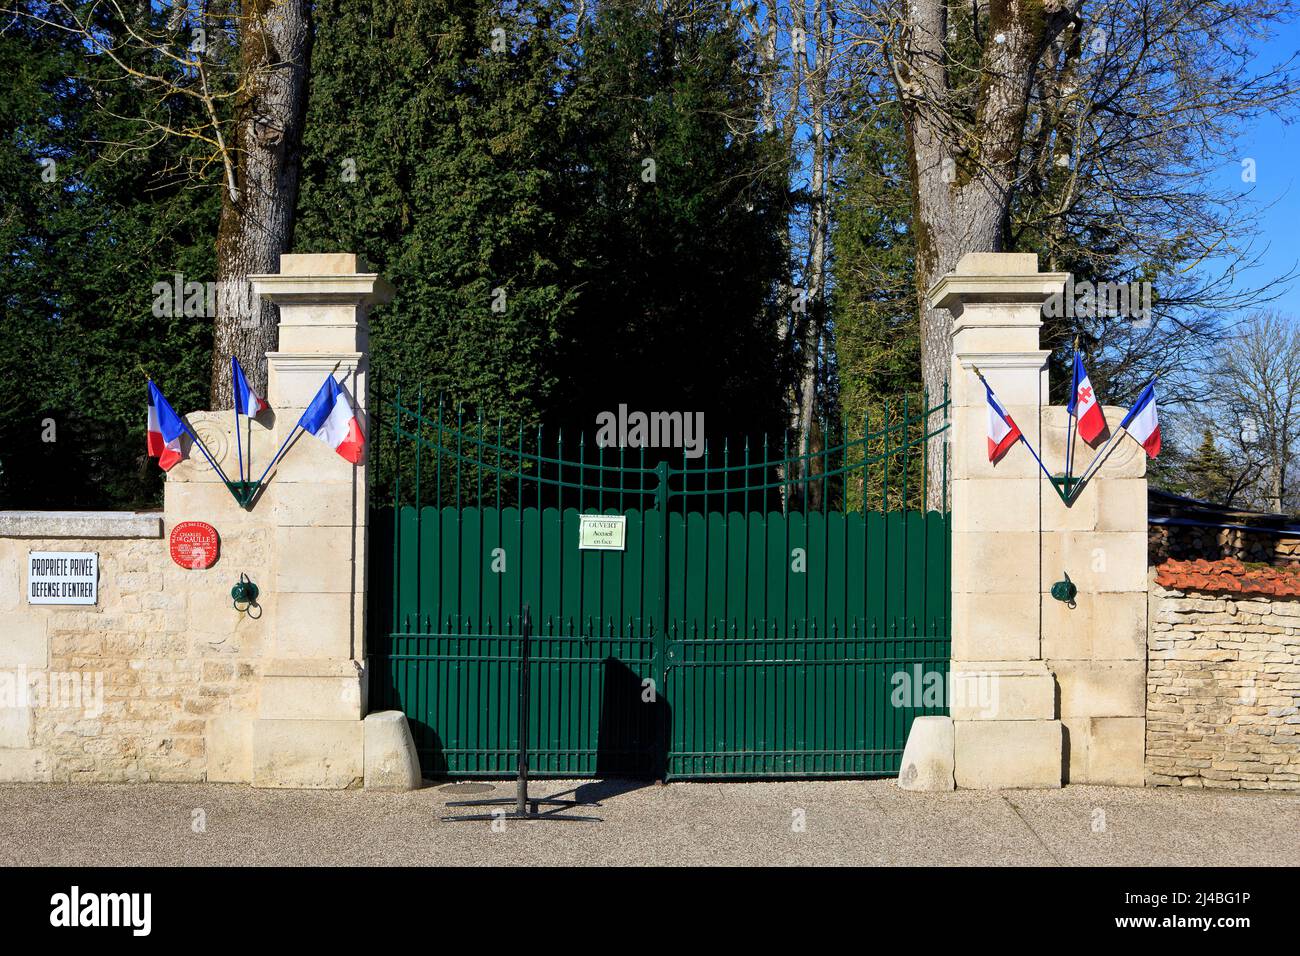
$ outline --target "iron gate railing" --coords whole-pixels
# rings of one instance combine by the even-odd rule
[[[564,440],[471,418],[395,393],[376,399],[376,426],[392,432],[392,504],[372,510],[370,648],[373,706],[402,709],[409,717],[425,773],[437,776],[512,775],[518,742],[514,709],[520,608],[534,608],[530,748],[536,773],[562,776],[649,775],[672,777],[886,775],[895,773],[912,717],[944,709],[908,694],[921,670],[946,678],[949,649],[949,526],[946,512],[922,510],[930,479],[924,447],[947,430],[948,400],[913,414],[910,403],[831,446],[775,457],[767,443],[715,456],[655,460],[646,449],[592,448],[581,435],[567,455]],[[580,514],[625,515],[627,540],[623,551],[583,551],[576,547]]]

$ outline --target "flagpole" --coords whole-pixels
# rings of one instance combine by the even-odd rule
[[[272,468],[278,461],[281,456],[294,436],[301,427],[302,418],[300,416],[299,420],[284,441],[258,480],[257,485],[260,485]],[[338,360],[328,374],[326,378],[331,378],[340,367],[343,360]]]
[[[1127,429],[1121,426],[1107,441],[1105,445],[1099,450],[1074,486],[1076,488],[1081,488],[1086,481],[1092,476],[1099,467],[1107,452],[1122,434],[1127,434]]]
[[[262,482],[271,469],[276,463],[286,449],[289,443],[301,427],[301,418],[277,451],[259,479],[256,484],[260,486]]]
[[[1079,338],[1077,333],[1074,340],[1074,346],[1071,371],[1072,391],[1070,402],[1075,408],[1075,413],[1069,415],[1067,425],[1066,484],[1068,490],[1071,484],[1075,437],[1077,433],[1077,392],[1078,386],[1077,375]]]
[[[236,358],[232,353],[231,362],[232,406],[234,429],[237,441],[237,454],[239,465],[240,484],[244,483],[244,475],[242,445],[238,417],[238,401],[236,397],[236,391],[237,387],[235,371],[236,367]],[[251,470],[251,458],[250,460],[250,472]]]
[[[177,416],[186,432],[208,461],[218,475],[226,484],[230,484],[228,477],[223,470],[207,450],[205,445],[185,420],[178,415]]]
[[[1076,487],[1082,485],[1084,481],[1091,477],[1099,467],[1106,453],[1120,436],[1128,433],[1126,425],[1121,424],[1098,453],[1094,457]],[[1143,391],[1157,380],[1159,376],[1153,376],[1139,392],[1139,397]]]

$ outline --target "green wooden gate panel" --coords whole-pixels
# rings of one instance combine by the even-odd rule
[[[369,649],[373,706],[407,713],[425,774],[437,777],[508,777],[516,771],[519,619],[525,604],[533,614],[529,752],[534,773],[555,776],[661,776],[673,778],[868,776],[897,774],[908,728],[917,714],[945,713],[943,699],[921,694],[925,685],[946,680],[949,655],[950,532],[947,513],[922,511],[925,474],[908,489],[906,476],[946,424],[946,402],[916,419],[907,416],[819,454],[824,494],[834,505],[791,507],[799,455],[755,464],[698,465],[628,464],[593,463],[544,455],[540,433],[533,452],[478,431],[404,407],[399,399],[377,406],[391,416],[398,457],[393,507],[372,509]],[[580,514],[624,515],[627,543],[623,551],[583,551],[577,547]],[[420,499],[432,479],[431,504]]]

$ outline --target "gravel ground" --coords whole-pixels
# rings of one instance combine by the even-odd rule
[[[602,817],[602,823],[555,822],[441,823],[445,800],[477,797],[433,785],[414,793],[257,790],[239,785],[0,785],[0,865],[511,865],[840,864],[873,865],[1295,865],[1300,863],[1300,795],[1073,786],[1055,791],[904,793],[890,780],[645,785],[631,782],[533,781],[534,797],[568,792],[595,804],[578,812]],[[514,782],[496,785],[486,796],[512,796]],[[193,832],[198,809],[205,819],[206,832]]]

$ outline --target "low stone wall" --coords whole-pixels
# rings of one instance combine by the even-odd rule
[[[207,570],[184,569],[171,561],[165,534],[172,522],[161,513],[0,513],[0,746],[0,780],[38,782],[126,782],[222,780],[247,774],[231,764],[245,747],[229,747],[221,726],[236,716],[243,727],[256,707],[263,624],[230,608],[229,589],[240,569],[263,581],[268,565],[267,530],[250,522],[223,522],[222,555],[216,566]],[[97,606],[33,605],[26,603],[27,554],[32,551],[95,552],[100,557]]]
[[[1148,784],[1237,789],[1300,790],[1300,573],[1270,568],[1249,568],[1236,561],[1169,561],[1156,569],[1151,594],[1147,679],[1146,778]]]

